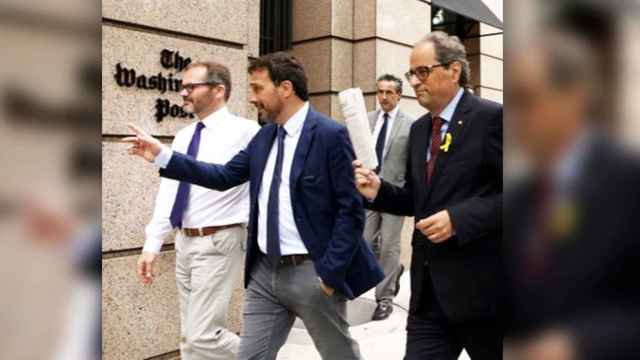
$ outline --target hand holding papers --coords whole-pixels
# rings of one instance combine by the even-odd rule
[[[350,88],[339,93],[339,99],[351,141],[353,145],[355,153],[357,159],[361,161],[363,166],[368,169],[375,169],[378,165],[376,154],[370,127],[368,120],[362,92],[360,88]]]

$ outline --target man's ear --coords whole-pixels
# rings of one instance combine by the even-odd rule
[[[458,61],[454,61],[449,65],[449,69],[452,71],[453,79],[455,83],[458,83],[462,73],[462,64]]]
[[[279,87],[281,94],[282,97],[286,99],[290,97],[294,92],[293,85],[290,80],[285,80],[280,83]]]
[[[216,86],[216,93],[215,97],[218,99],[222,99],[225,98],[226,90],[226,86],[222,84]]]

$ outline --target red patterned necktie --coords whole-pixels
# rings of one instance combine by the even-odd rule
[[[434,117],[432,120],[431,143],[430,150],[429,148],[430,157],[427,163],[427,183],[429,183],[431,179],[435,165],[436,159],[438,154],[442,139],[441,138],[441,128],[443,124],[443,119],[439,117]]]

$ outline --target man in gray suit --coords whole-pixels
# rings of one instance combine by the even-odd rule
[[[400,111],[398,105],[402,92],[402,80],[390,74],[384,74],[377,79],[377,98],[381,109],[369,113],[368,117],[376,146],[376,152],[379,164],[377,173],[388,182],[401,187],[404,183],[407,158],[408,137],[410,129],[414,119]],[[384,279],[376,288],[376,300],[378,304],[371,320],[383,320],[389,317],[393,310],[392,301],[399,290],[399,280],[404,270],[404,266],[399,262],[401,247],[399,239],[405,217],[371,211],[367,211],[367,219],[364,231],[364,239],[375,248],[375,243],[379,241],[379,261],[385,275]]]

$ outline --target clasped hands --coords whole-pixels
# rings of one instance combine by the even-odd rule
[[[441,243],[449,239],[454,235],[454,229],[448,211],[444,209],[430,216],[420,220],[414,226],[433,243]],[[370,200],[375,199],[381,186],[381,179],[373,170],[364,168],[361,161],[356,160],[352,163],[354,170],[356,187],[362,196]]]

